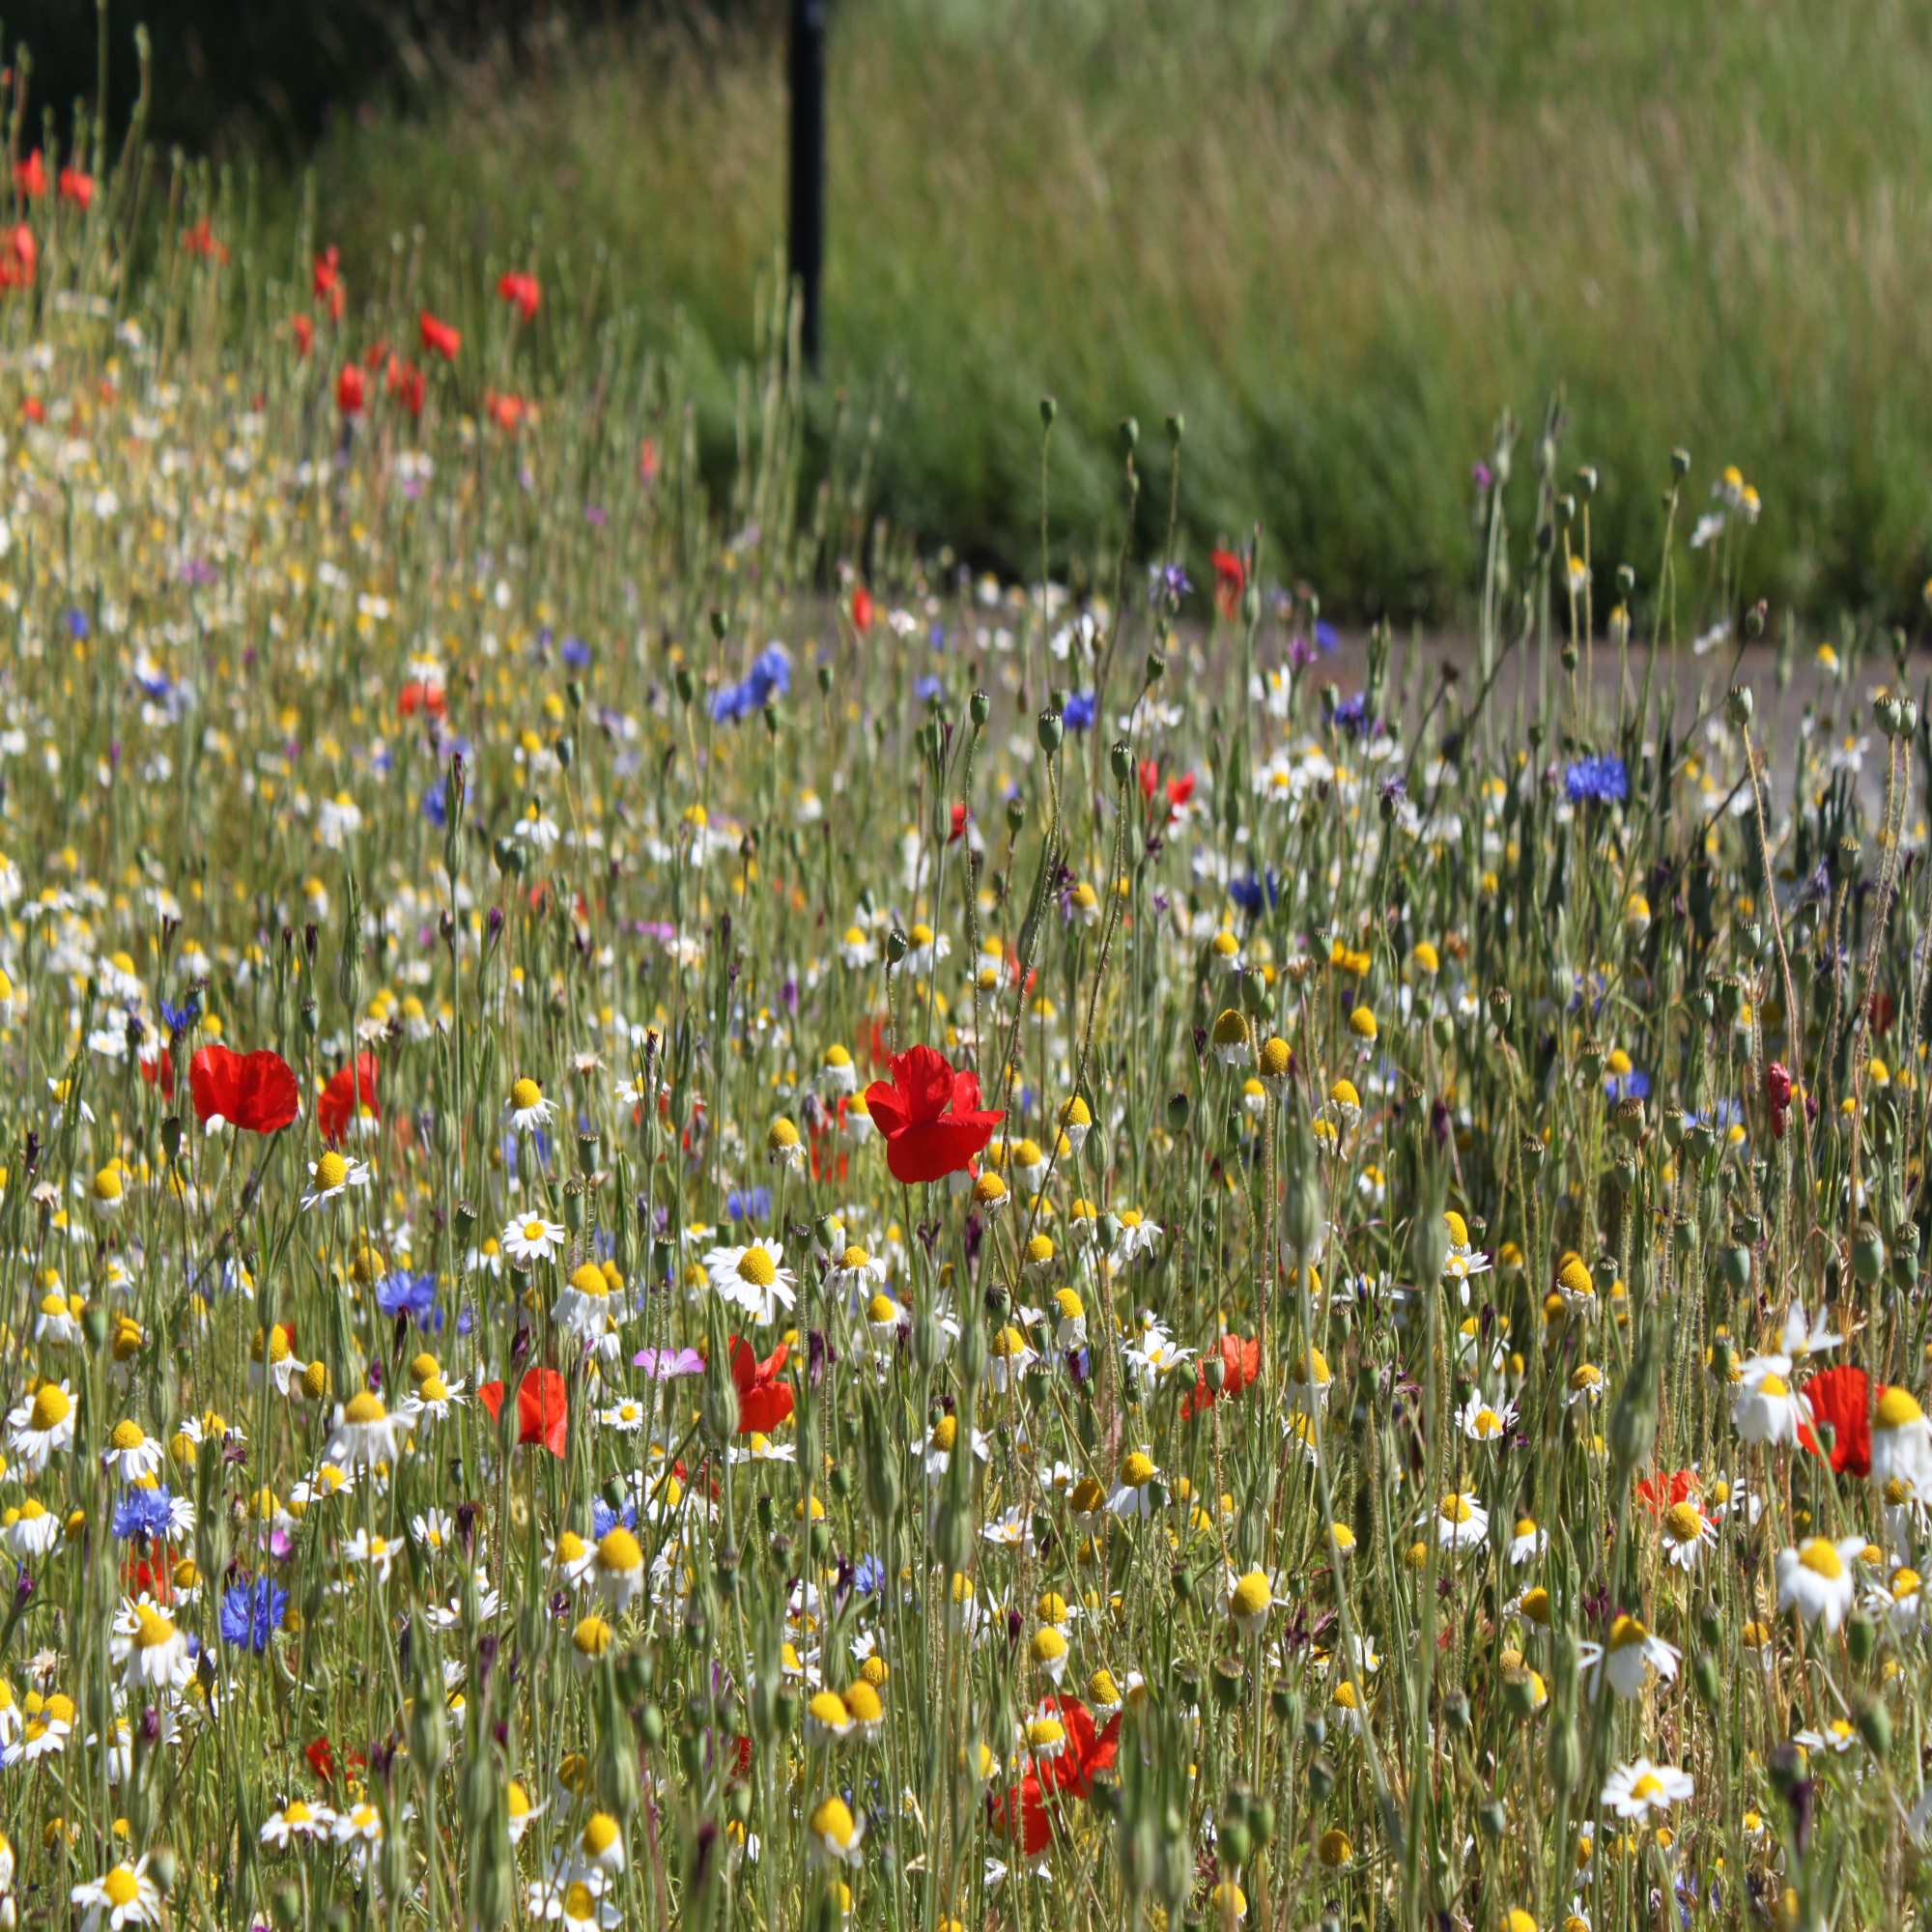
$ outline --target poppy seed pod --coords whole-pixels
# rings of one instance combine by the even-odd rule
[[[1037,737],[1041,751],[1050,756],[1060,749],[1064,734],[1064,720],[1061,711],[1044,710],[1038,714],[1037,722]]]

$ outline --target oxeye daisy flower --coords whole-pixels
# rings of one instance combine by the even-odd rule
[[[1627,1613],[1614,1618],[1605,1643],[1586,1641],[1578,1644],[1578,1659],[1587,1687],[1595,1696],[1605,1679],[1620,1697],[1631,1698],[1640,1694],[1652,1671],[1667,1682],[1676,1676],[1681,1654],[1674,1646],[1656,1636],[1640,1619]]]
[[[1515,1404],[1504,1399],[1493,1404],[1479,1391],[1474,1391],[1457,1413],[1457,1425],[1467,1439],[1494,1447],[1504,1444],[1519,1416]]]
[[[1582,1404],[1587,1405],[1601,1400],[1604,1391],[1605,1379],[1602,1370],[1591,1363],[1581,1362],[1572,1371],[1566,1380],[1562,1400],[1564,1408],[1571,1408]]]
[[[390,1412],[376,1391],[365,1388],[336,1408],[333,1428],[324,1451],[325,1461],[348,1466],[366,1466],[395,1463],[402,1439],[413,1426],[414,1417],[406,1411]]]
[[[604,1533],[596,1545],[592,1574],[600,1591],[619,1613],[627,1609],[644,1588],[647,1580],[641,1546],[633,1532],[619,1522]]]
[[[164,1451],[158,1441],[147,1435],[141,1425],[130,1418],[124,1418],[111,1432],[107,1448],[100,1454],[103,1469],[128,1483],[158,1474],[162,1464]]]
[[[1871,1434],[1871,1481],[1884,1488],[1897,1483],[1917,1498],[1932,1500],[1932,1426],[1917,1399],[1907,1389],[1894,1385],[1884,1388],[1873,1408]]]
[[[26,1475],[36,1475],[44,1469],[51,1456],[72,1448],[75,1437],[75,1409],[69,1382],[43,1381],[32,1395],[8,1413],[8,1444]]]
[[[303,1209],[311,1209],[340,1198],[350,1191],[369,1186],[373,1176],[368,1164],[328,1148],[310,1166],[311,1187],[301,1200]]]
[[[704,1266],[715,1292],[754,1322],[765,1326],[779,1320],[781,1313],[791,1309],[795,1302],[796,1277],[782,1263],[782,1246],[775,1241],[758,1240],[743,1246],[712,1248],[704,1257]]]
[[[34,1497],[29,1496],[0,1513],[0,1543],[18,1560],[43,1557],[59,1545],[64,1534],[61,1519]],[[0,1742],[5,1742],[4,1724],[0,1724]]]
[[[861,1849],[865,1829],[863,1816],[855,1817],[850,1807],[842,1798],[832,1794],[814,1805],[808,1820],[809,1845],[811,1857],[818,1862],[856,1867],[861,1861]]]
[[[573,1861],[582,1875],[597,1874],[606,1880],[623,1872],[627,1861],[622,1830],[616,1818],[602,1810],[591,1813],[572,1850]]]
[[[517,1267],[526,1268],[554,1260],[562,1251],[567,1241],[566,1230],[537,1214],[529,1214],[507,1222],[500,1236],[501,1249]]]
[[[263,1823],[258,1833],[259,1842],[275,1850],[284,1850],[298,1842],[325,1842],[332,1834],[336,1812],[327,1804],[296,1798],[288,1800]]]
[[[1229,1619],[1251,1640],[1258,1639],[1265,1628],[1270,1610],[1285,1600],[1278,1595],[1274,1583],[1265,1571],[1255,1569],[1239,1576],[1230,1570],[1226,1581]]]
[[[1791,1367],[1790,1357],[1780,1354],[1748,1358],[1741,1367],[1741,1392],[1732,1405],[1732,1422],[1742,1439],[1751,1443],[1798,1445],[1801,1429],[1810,1425],[1811,1407],[1805,1396],[1794,1390],[1787,1379]]]
[[[1695,1502],[1685,1499],[1670,1506],[1663,1514],[1661,1525],[1662,1544],[1667,1560],[1676,1567],[1688,1570],[1694,1569],[1701,1556],[1718,1539],[1717,1525]]]
[[[519,1133],[531,1133],[553,1121],[555,1113],[554,1103],[545,1095],[538,1082],[524,1075],[513,1083],[507,1104],[509,1124]]]
[[[1778,1610],[1792,1609],[1802,1623],[1818,1626],[1828,1633],[1838,1630],[1852,1605],[1857,1585],[1851,1564],[1863,1555],[1866,1546],[1862,1536],[1833,1541],[1817,1536],[1797,1547],[1781,1549],[1776,1560]]]
[[[1489,1513],[1473,1495],[1463,1492],[1447,1492],[1440,1497],[1435,1508],[1417,1519],[1420,1525],[1433,1524],[1437,1542],[1443,1548],[1458,1553],[1480,1547],[1487,1538],[1489,1526]]]
[[[1155,1486],[1161,1472],[1148,1449],[1142,1448],[1128,1453],[1121,1463],[1117,1484],[1107,1500],[1107,1509],[1113,1516],[1130,1519],[1151,1515],[1159,1505],[1160,1493]]]
[[[819,1094],[834,1099],[855,1093],[858,1083],[858,1074],[850,1051],[841,1043],[835,1042],[826,1049],[817,1071],[816,1084]]]
[[[184,1689],[195,1668],[186,1636],[164,1610],[149,1599],[126,1602],[114,1621],[110,1654],[121,1672],[124,1685],[132,1692]]]
[[[149,1872],[149,1858],[145,1854],[132,1863],[117,1863],[99,1878],[71,1887],[69,1902],[80,1910],[79,1932],[124,1932],[124,1928],[160,1923],[162,1908],[159,1888]]]
[[[583,1262],[573,1272],[557,1296],[552,1313],[557,1324],[582,1342],[594,1346],[603,1340],[621,1317],[622,1310],[613,1304],[610,1279],[594,1262]]]
[[[1515,1522],[1507,1555],[1512,1566],[1520,1567],[1534,1560],[1548,1548],[1548,1534],[1531,1518],[1524,1516]]]
[[[1690,1775],[1678,1768],[1657,1764],[1641,1756],[1631,1763],[1614,1768],[1606,1780],[1602,1796],[1603,1804],[1620,1819],[1642,1821],[1654,1814],[1665,1812],[1674,1804],[1689,1802],[1694,1794],[1694,1783]]]

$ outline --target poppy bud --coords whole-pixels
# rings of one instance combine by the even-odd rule
[[[1551,1728],[1548,1752],[1548,1774],[1552,1787],[1560,1794],[1575,1790],[1581,1774],[1581,1745],[1574,1716],[1565,1718]]]
[[[1173,412],[1166,417],[1166,430],[1171,441],[1178,444],[1183,436],[1185,426],[1184,415],[1179,412]]]
[[[990,695],[984,690],[975,689],[970,697],[970,714],[973,724],[977,727],[983,727],[990,718],[991,704]]]
[[[178,1158],[183,1133],[182,1122],[179,1116],[169,1115],[161,1122],[160,1136],[164,1152],[171,1165]]]
[[[1116,741],[1110,750],[1110,769],[1117,783],[1125,784],[1132,773],[1133,765],[1130,746],[1124,741]]]
[[[895,926],[889,934],[887,940],[886,951],[889,963],[896,965],[903,961],[909,950],[910,944],[908,936],[902,928]]]
[[[1184,1092],[1176,1092],[1169,1096],[1165,1109],[1166,1123],[1171,1132],[1179,1134],[1186,1128],[1191,1109],[1190,1096]]]
[[[688,666],[679,665],[674,671],[672,680],[674,692],[681,704],[688,705],[693,701],[696,687],[693,673]]]
[[[1007,799],[1006,813],[1009,834],[1016,836],[1024,823],[1026,808],[1023,797],[1016,793]]]
[[[1058,413],[1058,407],[1056,399],[1049,395],[1041,397],[1038,405],[1039,414],[1043,429],[1051,429]]]
[[[1148,655],[1145,668],[1145,685],[1150,688],[1160,682],[1164,675],[1167,668],[1167,660],[1164,654],[1157,649],[1151,649]]]
[[[1119,435],[1123,453],[1129,457],[1136,451],[1138,445],[1140,431],[1137,419],[1130,416],[1122,419],[1119,425]]]
[[[1310,1800],[1317,1805],[1324,1804],[1333,1790],[1335,1782],[1334,1769],[1325,1757],[1318,1755],[1310,1763],[1307,1776]]]
[[[273,1922],[280,1932],[291,1932],[301,1923],[303,1905],[301,1892],[294,1884],[285,1882],[275,1888],[270,1897],[270,1910]]]
[[[715,639],[722,642],[726,636],[727,626],[725,615],[720,609],[713,608],[709,614],[709,621]]]
[[[1877,1628],[1871,1617],[1862,1611],[1855,1611],[1845,1620],[1844,1633],[1848,1651],[1854,1663],[1861,1667],[1870,1662],[1875,1650],[1877,1641]]]
[[[1233,1871],[1238,1871],[1246,1865],[1253,1854],[1253,1834],[1247,1823],[1241,1819],[1230,1819],[1219,1830],[1217,1849],[1226,1867]]]
[[[1680,481],[1688,475],[1691,463],[1690,454],[1687,448],[1678,445],[1671,450],[1670,465],[1673,477]]]
[[[1061,745],[1064,733],[1064,721],[1060,712],[1048,710],[1039,714],[1037,723],[1037,741],[1041,750],[1049,755],[1057,752]]]
[[[1709,1651],[1699,1653],[1693,1663],[1692,1678],[1697,1696],[1707,1709],[1716,1711],[1721,1691],[1719,1675],[1715,1659]]]
[[[1880,1702],[1863,1702],[1857,1710],[1855,1721],[1861,1737],[1876,1756],[1883,1758],[1889,1754],[1892,1737],[1890,1721],[1888,1712]]]

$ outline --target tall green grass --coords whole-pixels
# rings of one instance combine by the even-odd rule
[[[1697,487],[1734,461],[1758,484],[1776,539],[1746,588],[1798,604],[1811,617],[1913,608],[1930,563],[1932,400],[1917,302],[1918,267],[1932,240],[1932,17],[1894,0],[1849,12],[1788,0],[1711,9],[1317,0],[1285,7],[841,0],[833,26],[826,383],[880,415],[879,485],[899,522],[1015,567],[1037,555],[1037,398],[1057,396],[1053,491],[1069,528],[1118,516],[1117,421],[1185,414],[1183,514],[1195,548],[1261,523],[1284,573],[1318,585],[1331,609],[1454,621],[1478,574],[1467,475],[1503,406],[1533,421],[1560,388],[1577,450],[1599,465],[1611,501],[1597,554],[1639,565],[1653,555],[1670,446],[1690,440]],[[588,40],[558,33],[517,71],[500,59],[453,71],[434,112],[360,119],[315,157],[319,232],[366,265],[403,234],[536,253],[580,288],[597,267],[600,300],[639,307],[651,336],[693,356],[724,435],[727,369],[749,348],[754,282],[782,245],[785,110],[781,20],[756,26],[615,27]],[[1142,511],[1157,520],[1168,479],[1152,475]],[[286,182],[270,198],[286,223],[299,198]]]

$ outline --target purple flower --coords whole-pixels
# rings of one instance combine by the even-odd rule
[[[1629,795],[1628,774],[1624,760],[1612,753],[1574,760],[1566,769],[1564,779],[1567,796],[1571,803],[1622,803]]]
[[[638,1351],[633,1358],[633,1364],[643,1370],[649,1378],[660,1380],[701,1374],[705,1368],[704,1360],[694,1349],[686,1348],[675,1351],[647,1348]]]

